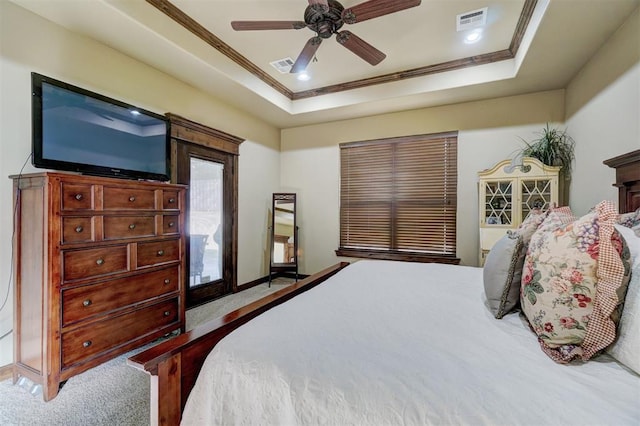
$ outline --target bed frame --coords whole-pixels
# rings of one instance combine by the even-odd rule
[[[636,150],[604,161],[603,163],[608,166],[616,169],[616,181],[613,185],[619,188],[619,207],[620,213],[632,212],[640,208],[640,150]]]
[[[198,374],[206,357],[214,346],[225,336],[235,329],[264,312],[316,286],[348,265],[348,262],[342,262],[309,277],[293,285],[265,297],[255,302],[157,345],[128,359],[128,364],[147,372],[151,375],[151,425],[178,425],[188,396],[195,383]],[[640,207],[640,149],[620,156],[605,160],[603,164],[616,169],[616,181],[614,185],[619,188],[619,208],[621,213],[634,211]]]
[[[282,289],[228,314],[210,321],[197,327],[190,331],[172,338],[129,358],[126,363],[150,374],[151,378],[150,399],[150,425],[178,425],[188,396],[194,385],[205,359],[213,347],[224,337],[243,324],[270,309],[316,286],[350,264],[346,262],[341,262]]]

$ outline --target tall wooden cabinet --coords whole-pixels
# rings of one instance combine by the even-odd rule
[[[562,196],[559,178],[560,167],[546,166],[536,159],[524,157],[521,166],[511,167],[511,160],[503,160],[490,169],[479,172],[479,189],[480,265],[484,265],[484,261],[492,246],[511,229],[516,229],[533,209],[538,208],[547,209],[553,205],[557,205]]]
[[[14,380],[22,376],[42,385],[44,399],[49,400],[57,395],[60,383],[75,375],[134,348],[175,330],[185,330],[185,265],[184,260],[185,246],[184,225],[185,187],[177,185],[85,176],[67,173],[46,172],[12,177],[17,204],[15,220],[15,305],[14,316],[15,355]]]

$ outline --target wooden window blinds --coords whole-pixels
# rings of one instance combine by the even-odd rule
[[[340,220],[340,247],[336,254],[357,257],[378,257],[371,253],[398,254],[400,260],[420,260],[415,258],[407,259],[408,254],[421,256],[456,257],[457,132],[444,133],[340,144],[341,165]],[[396,258],[392,256],[382,256],[389,259]]]

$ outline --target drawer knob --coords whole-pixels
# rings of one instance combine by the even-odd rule
[[[83,231],[83,227],[82,226],[78,226],[75,228],[75,232],[77,233],[81,233]]]
[[[86,348],[90,347],[92,345],[92,341],[88,340],[88,341],[83,342],[83,347]]]
[[[175,223],[173,222],[169,222],[168,227],[172,228],[173,226],[174,228]]]
[[[135,229],[136,225],[133,223],[129,225],[129,229],[131,230]]]
[[[99,265],[103,265],[104,263],[104,259],[100,258],[99,257],[96,261],[96,264]]]
[[[136,198],[135,196],[130,196],[129,199],[130,202],[134,202]]]
[[[171,314],[170,311],[164,311],[164,316],[167,317]]]
[[[83,306],[86,307],[90,306],[92,303],[93,302],[89,299],[83,301]]]
[[[165,254],[164,250],[158,250],[157,253],[158,256],[163,256]]]
[[[175,198],[169,198],[169,203],[175,203]]]
[[[75,199],[78,200],[78,201],[83,199],[83,195],[81,193],[77,193],[75,196]]]
[[[170,278],[169,280],[168,278],[164,280],[164,284],[166,285],[170,283]]]

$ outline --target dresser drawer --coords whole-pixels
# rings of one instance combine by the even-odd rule
[[[180,232],[179,219],[179,215],[164,215],[163,218],[162,232],[164,235],[173,234],[177,234]]]
[[[63,251],[63,282],[117,273],[127,271],[128,267],[127,245],[120,245],[93,249],[75,250]]]
[[[174,191],[165,190],[163,193],[163,210],[179,210],[179,204],[178,191]]]
[[[173,324],[179,325],[179,304],[177,298],[172,300],[156,304],[124,315],[112,317],[62,334],[62,363],[65,368],[93,357],[107,350],[111,350],[132,340],[140,338],[161,328]]]
[[[137,266],[140,267],[155,265],[173,261],[177,261],[180,257],[180,247],[179,240],[173,239],[174,240],[169,240],[145,243],[138,243],[137,248]]]
[[[68,325],[98,314],[105,313],[159,296],[179,290],[179,267],[175,266],[170,268],[130,277],[113,280],[97,284],[63,290],[62,295],[62,312],[63,326]]]
[[[92,185],[86,184],[72,184],[63,182],[61,194],[62,210],[89,210],[93,208]]]
[[[119,187],[113,187],[105,186],[103,189],[103,206],[105,210],[126,209],[140,209],[153,210],[155,207],[155,191],[147,189],[139,189]]]
[[[89,242],[94,240],[93,219],[90,215],[86,217],[62,217],[62,243],[72,243]]]
[[[104,228],[104,240],[151,236],[155,235],[155,216],[106,216],[103,218]]]

